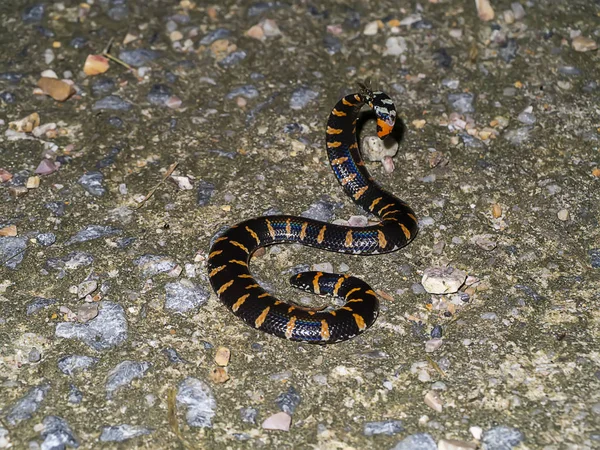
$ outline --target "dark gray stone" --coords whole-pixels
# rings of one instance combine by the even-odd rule
[[[121,234],[123,230],[113,227],[109,226],[95,225],[88,225],[73,236],[64,244],[67,245],[73,245],[71,244],[81,243],[117,234]]]
[[[24,257],[27,246],[27,241],[24,237],[8,236],[2,236],[0,239],[0,267],[3,265],[11,269],[16,269],[22,261]]]
[[[256,422],[258,414],[258,409],[257,409],[253,407],[246,407],[240,409],[240,416],[242,421],[246,423],[256,424],[258,422]]]
[[[588,251],[588,254],[590,258],[590,263],[593,269],[594,268],[600,268],[600,248],[596,248],[598,249],[592,249]]]
[[[58,367],[61,372],[69,376],[73,376],[76,372],[86,370],[92,368],[99,362],[98,358],[88,356],[80,355],[68,355],[58,360]]]
[[[85,323],[66,322],[60,323],[56,326],[55,336],[70,339],[78,339],[97,351],[107,350],[120,344],[127,339],[128,333],[128,327],[123,308],[118,304],[107,301],[103,301],[98,314],[95,318]]]
[[[104,175],[100,172],[96,171],[92,171],[84,174],[77,182],[89,193],[94,196],[100,197],[106,193],[106,189],[102,185],[104,179]]]
[[[134,106],[129,102],[116,95],[109,95],[95,102],[92,106],[92,110],[105,110],[126,111],[130,110]]]
[[[246,85],[235,88],[229,92],[226,96],[227,99],[232,99],[238,97],[243,97],[249,99],[253,99],[259,96],[259,92],[254,85]]]
[[[236,65],[242,61],[247,57],[247,53],[243,50],[239,50],[233,52],[221,60],[218,64],[223,67],[231,67]]]
[[[419,433],[410,435],[401,441],[396,444],[391,450],[437,450],[438,447],[435,441],[431,435],[427,433]]]
[[[206,206],[210,201],[215,190],[215,187],[213,183],[202,180],[199,180],[197,184],[198,185],[197,194],[197,202],[198,206]]]
[[[45,10],[45,4],[36,4],[31,6],[24,9],[21,15],[23,22],[28,23],[34,23],[43,21]]]
[[[385,420],[387,421],[368,422],[364,424],[363,433],[365,436],[370,436],[382,434],[387,435],[393,435],[402,432],[404,429],[401,421],[397,420]]]
[[[161,55],[157,52],[152,50],[144,49],[136,49],[134,50],[122,50],[119,54],[119,58],[126,63],[134,67],[141,67],[145,65],[158,58]]]
[[[35,297],[31,302],[27,303],[26,308],[26,314],[29,316],[44,308],[46,308],[54,304],[58,303],[58,299],[53,298],[49,298]]]
[[[162,273],[167,273],[174,269],[177,265],[177,263],[168,257],[160,255],[144,255],[133,261],[141,270],[143,277],[150,277]]]
[[[218,28],[206,34],[200,41],[199,44],[208,46],[217,40],[226,38],[231,35],[230,30],[223,28]]]
[[[452,93],[448,95],[448,101],[452,110],[462,114],[473,113],[475,112],[475,108],[474,104],[475,98],[475,94],[471,93]]]
[[[40,406],[50,388],[50,384],[41,384],[32,388],[22,397],[6,410],[5,420],[9,425],[14,426],[25,420],[30,419]]]
[[[209,291],[200,286],[195,284],[188,280],[182,280],[175,282],[166,284],[165,287],[166,294],[165,309],[181,313],[184,313],[198,308],[206,303],[210,295]]]
[[[293,92],[290,99],[289,103],[289,107],[294,110],[300,110],[304,108],[312,101],[319,97],[319,93],[307,87],[300,87]]]
[[[46,247],[51,245],[55,243],[56,241],[56,235],[53,233],[49,232],[47,233],[41,233],[36,236],[36,239],[39,244]]]
[[[46,416],[42,423],[44,427],[40,435],[45,439],[41,445],[41,450],[64,450],[66,446],[74,448],[79,447],[79,442],[73,431],[65,420],[57,416]]]
[[[290,415],[292,415],[301,402],[301,396],[297,392],[293,386],[290,386],[287,392],[279,394],[275,401],[275,402],[280,409]]]
[[[107,398],[111,398],[116,390],[131,383],[135,379],[142,378],[151,367],[150,363],[144,361],[140,362],[127,360],[120,363],[111,370],[108,374],[105,388],[107,393]]]
[[[145,427],[126,424],[111,426],[107,426],[103,428],[100,438],[100,441],[105,442],[122,442],[139,436],[148,435],[152,433],[154,429]]]

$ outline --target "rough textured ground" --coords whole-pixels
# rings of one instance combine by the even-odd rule
[[[598,302],[600,298],[600,95],[599,3],[588,1],[495,1],[495,19],[482,22],[471,1],[220,2],[96,0],[35,3],[12,0],[0,2],[0,381],[0,448],[249,448],[392,448],[583,449],[600,447],[600,359]],[[421,219],[421,233],[409,247],[394,254],[364,258],[325,253],[295,246],[275,246],[253,260],[253,273],[282,297],[322,305],[287,287],[290,269],[317,264],[359,275],[381,293],[382,313],[373,328],[348,343],[319,347],[282,341],[248,328],[218,303],[208,284],[205,263],[210,239],[221,227],[270,211],[307,214],[330,221],[362,214],[344,196],[325,161],[324,127],[331,106],[366,77],[393,97],[406,128],[394,165],[368,162],[373,177],[412,205]],[[46,69],[74,82],[74,94],[62,103],[34,89]],[[105,74],[86,77],[82,70],[88,54],[101,54],[111,40],[110,54],[135,68],[131,70],[113,60]],[[452,292],[440,296],[423,276],[441,267]],[[8,124],[38,112],[41,124],[33,133],[10,130]],[[375,133],[372,124],[366,122],[362,136]]]

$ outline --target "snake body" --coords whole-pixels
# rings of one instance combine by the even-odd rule
[[[337,308],[311,309],[280,300],[264,290],[250,272],[249,263],[252,253],[260,247],[282,243],[298,243],[334,252],[365,255],[393,252],[408,244],[418,232],[416,215],[406,203],[378,186],[369,174],[359,153],[356,135],[356,123],[360,109],[366,103],[374,110],[377,120],[377,134],[382,139],[389,135],[394,127],[396,112],[393,102],[386,94],[362,87],[361,93],[345,96],[334,107],[327,122],[326,143],[329,161],[335,175],[347,195],[357,204],[380,219],[377,225],[362,227],[341,226],[296,216],[282,215],[254,218],[235,225],[214,241],[209,253],[208,267],[211,284],[219,299],[237,316],[253,327],[282,338],[321,344],[343,341],[358,335],[372,325],[377,318],[379,306],[376,294],[364,281],[352,276],[310,271],[294,275],[290,281],[293,286],[321,295],[328,295],[343,299],[344,306]]]

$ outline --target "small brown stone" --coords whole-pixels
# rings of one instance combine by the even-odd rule
[[[74,92],[73,86],[64,81],[46,77],[43,77],[39,79],[37,84],[42,90],[45,94],[50,96],[54,99],[61,102],[67,100]]]
[[[230,379],[230,378],[227,372],[227,369],[223,367],[217,367],[210,370],[209,377],[211,381],[217,384],[221,384],[224,383]]]
[[[109,60],[105,57],[101,55],[88,55],[84,64],[83,70],[85,74],[90,76],[105,73],[109,68]]]
[[[582,36],[578,36],[572,40],[572,47],[575,51],[580,52],[586,52],[598,49],[597,43],[593,40],[589,38]]]
[[[17,229],[15,225],[10,225],[0,229],[0,236],[17,236]]]
[[[38,113],[35,112],[22,119],[15,121],[9,123],[9,128],[18,132],[22,132],[27,133],[32,132],[33,129],[39,126],[40,122],[40,118]]]
[[[11,173],[4,169],[0,168],[0,183],[3,183],[8,181],[12,179],[13,175]]]
[[[219,347],[216,352],[215,358],[215,362],[220,366],[227,366],[229,362],[230,358],[230,351],[228,348],[224,347]]]
[[[502,216],[502,209],[500,205],[496,203],[492,205],[492,210],[491,208],[492,214],[492,215],[494,218],[498,218]]]

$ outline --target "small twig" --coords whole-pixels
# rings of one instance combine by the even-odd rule
[[[441,369],[437,363],[428,355],[426,354],[425,356],[428,361],[433,368],[443,377],[445,378],[446,376],[445,372]]]
[[[167,400],[168,406],[168,422],[173,432],[177,437],[184,448],[193,450],[194,448],[183,436],[179,428],[177,416],[176,391],[175,387],[170,387],[168,391],[168,396]]]
[[[154,193],[166,180],[173,172],[176,168],[178,166],[178,162],[175,162],[168,168],[162,180],[153,187],[150,191],[144,198],[137,207],[137,209],[141,208],[144,204]]]
[[[133,67],[120,59],[114,56],[109,53],[111,49],[114,39],[115,38],[111,38],[102,53],[102,57],[103,56],[120,65],[135,73],[137,77],[137,70]]]

